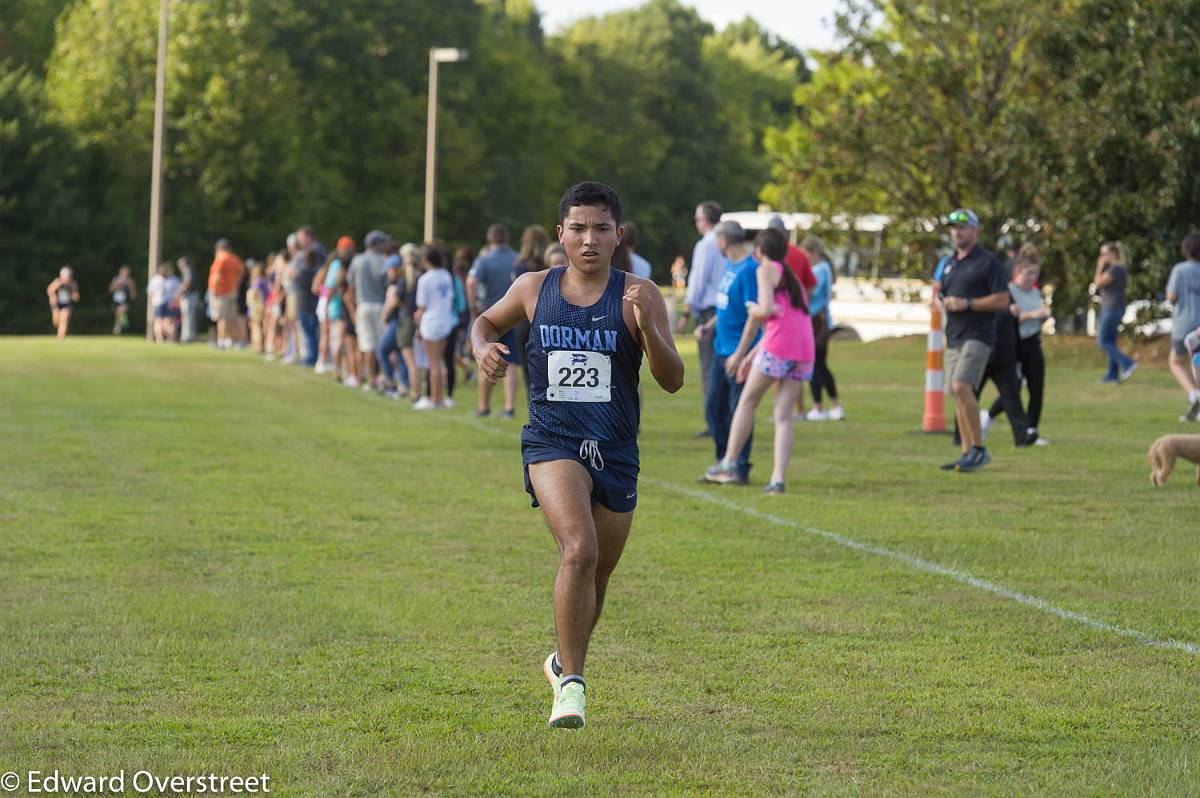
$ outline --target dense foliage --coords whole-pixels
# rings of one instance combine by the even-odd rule
[[[768,125],[785,126],[795,114],[791,92],[808,74],[801,54],[748,19],[719,31],[675,0],[654,0],[637,9],[580,21],[557,36],[546,38],[536,9],[526,0],[173,0],[168,58],[164,257],[193,256],[206,266],[215,237],[228,236],[244,255],[263,255],[299,224],[313,224],[327,244],[345,232],[358,239],[377,226],[404,240],[416,240],[422,231],[428,51],[434,45],[468,49],[467,62],[441,65],[439,85],[438,235],[452,242],[479,245],[489,222],[504,221],[517,235],[525,224],[555,224],[558,198],[569,183],[590,178],[612,182],[643,231],[643,250],[664,280],[672,257],[692,244],[692,209],[699,200],[716,197],[731,207],[752,207],[770,172],[762,140]],[[85,305],[99,308],[93,329],[102,329],[106,281],[122,262],[145,274],[158,0],[2,0],[16,24],[0,23],[0,212],[1,271],[16,276],[0,301],[0,331],[36,331],[45,328],[44,287],[60,263],[72,263],[80,274]]]

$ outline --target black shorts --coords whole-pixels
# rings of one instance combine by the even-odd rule
[[[535,429],[527,424],[521,432],[521,446],[525,488],[531,499],[531,507],[539,507],[539,502],[529,477],[529,464],[562,460],[575,460],[581,462],[587,470],[592,480],[591,502],[599,503],[615,513],[632,512],[637,505],[637,481],[639,470],[639,450],[636,442],[598,442],[598,457],[582,456],[583,440],[563,437]]]
[[[61,310],[71,310],[72,306],[71,302],[64,303],[56,302],[56,309]]]

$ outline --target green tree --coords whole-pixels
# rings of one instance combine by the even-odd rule
[[[1200,77],[1200,55],[1195,46],[1200,29],[1195,3],[1181,0],[1142,3],[1131,0],[1077,0],[1049,28],[1039,42],[1038,53],[1045,66],[1047,91],[1044,111],[1053,144],[1037,153],[1044,179],[1032,197],[1036,215],[1046,220],[1044,236],[1057,259],[1064,263],[1062,292],[1075,308],[1082,308],[1099,244],[1108,239],[1122,239],[1131,253],[1131,293],[1142,298],[1162,297],[1170,265],[1180,260],[1179,241],[1200,220],[1200,197],[1194,190],[1195,175],[1200,174],[1200,100],[1194,88]]]
[[[59,14],[75,0],[0,0],[0,69],[15,69],[24,67],[41,76],[46,59],[52,51],[55,41],[55,24]]]
[[[705,199],[719,199],[727,208],[752,207],[758,190],[767,174],[767,163],[757,157],[759,130],[787,111],[785,101],[801,67],[789,53],[765,42],[761,32],[745,24],[719,36],[695,11],[674,0],[653,0],[638,8],[580,21],[552,43],[560,58],[557,69],[565,96],[565,112],[573,122],[568,171],[575,178],[607,179],[621,194],[629,215],[642,225],[645,252],[662,277],[673,254],[689,252],[696,236],[691,221],[694,205]]]
[[[112,254],[105,237],[107,214],[93,210],[88,190],[96,176],[96,161],[80,148],[71,133],[51,119],[45,107],[40,79],[26,67],[0,74],[0,245],[6,289],[0,296],[0,322],[6,332],[49,332],[49,320],[44,290],[62,264],[74,266],[83,292],[91,298],[106,295],[107,278],[103,257]],[[86,324],[108,311],[106,304],[81,308],[80,324]],[[82,250],[77,243],[95,242]]]
[[[939,0],[917,3],[848,0],[837,26],[846,43],[839,52],[823,56],[823,66],[813,83],[796,90],[800,117],[791,127],[768,134],[768,148],[775,158],[774,179],[764,190],[764,198],[822,212],[887,213],[900,220],[894,232],[901,238],[928,240],[922,221],[964,205],[977,209],[993,241],[1005,223],[1028,219],[1028,201],[1039,175],[1026,165],[1029,157],[1045,139],[1045,123],[1035,96],[1038,63],[1030,48],[1039,23],[1056,6],[1032,0]],[[909,262],[909,268],[925,268],[925,258]]]

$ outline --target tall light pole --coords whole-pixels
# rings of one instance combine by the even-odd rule
[[[431,48],[429,55],[429,81],[427,127],[426,179],[425,192],[424,241],[430,241],[434,239],[435,225],[436,159],[437,100],[438,63],[462,62],[468,58],[467,51],[454,48]]]
[[[149,230],[147,287],[155,275],[161,256],[162,186],[162,169],[165,105],[165,88],[169,15],[169,0],[160,0],[159,33],[157,55],[152,165],[151,194]],[[147,340],[153,341],[154,308],[148,299],[146,334]]]

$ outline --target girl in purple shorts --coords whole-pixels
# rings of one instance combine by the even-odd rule
[[[751,433],[758,404],[771,386],[778,385],[774,407],[774,466],[766,493],[783,494],[785,476],[792,452],[794,436],[792,410],[806,383],[811,380],[815,361],[815,345],[812,320],[808,313],[807,299],[803,287],[791,269],[783,264],[787,251],[787,239],[781,231],[767,228],[756,237],[754,255],[759,264],[756,272],[759,302],[747,303],[749,316],[737,349],[726,361],[727,371],[746,383],[732,421],[725,457],[719,467],[715,482],[732,482],[737,480],[736,458]],[[766,326],[760,342],[751,348],[759,328]]]

